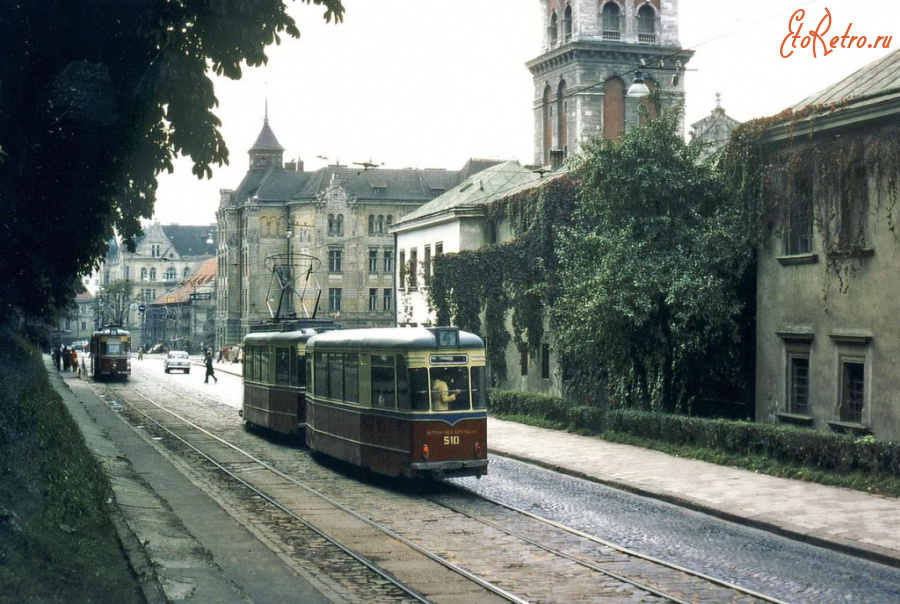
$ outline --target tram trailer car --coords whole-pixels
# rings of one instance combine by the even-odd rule
[[[241,416],[248,424],[283,434],[303,434],[305,423],[306,366],[305,351],[307,341],[316,333],[315,329],[300,329],[282,332],[263,331],[248,334],[243,340],[244,360],[244,391]]]
[[[306,443],[310,449],[383,475],[440,479],[453,476],[481,476],[487,474],[487,402],[484,342],[476,335],[451,327],[430,328],[382,328],[343,330],[316,335],[306,342],[306,357],[309,386],[306,398]]]
[[[131,370],[131,335],[129,331],[117,326],[108,326],[94,332],[91,337],[90,342],[91,370],[95,380],[106,379],[120,379],[125,380],[130,376]]]

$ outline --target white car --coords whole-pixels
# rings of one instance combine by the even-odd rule
[[[187,352],[174,350],[175,351],[169,351],[165,360],[164,361],[164,369],[167,374],[174,370],[180,370],[185,372],[183,373],[190,373],[191,361]]]

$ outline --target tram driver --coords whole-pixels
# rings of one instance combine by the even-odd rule
[[[438,411],[444,411],[449,410],[450,403],[455,402],[461,393],[461,389],[450,390],[444,375],[435,376],[432,385],[432,402],[433,410]]]

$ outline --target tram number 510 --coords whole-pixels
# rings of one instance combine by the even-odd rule
[[[460,437],[458,436],[444,436],[444,445],[459,445],[460,443]]]

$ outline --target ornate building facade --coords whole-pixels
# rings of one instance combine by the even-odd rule
[[[460,170],[430,169],[385,169],[368,164],[351,166],[336,164],[307,173],[301,160],[284,163],[284,150],[265,118],[261,132],[249,152],[249,171],[235,190],[221,190],[217,221],[219,237],[218,256],[216,338],[218,345],[237,345],[252,325],[274,317],[335,318],[345,327],[388,326],[394,324],[396,258],[393,238],[387,231],[401,217],[448,190],[472,174],[496,162],[471,160]]]
[[[543,53],[527,64],[534,80],[534,162],[540,165],[553,164],[554,155],[564,158],[578,153],[582,143],[596,135],[610,140],[619,138],[629,126],[640,122],[642,104],[647,105],[651,115],[656,111],[645,98],[629,94],[629,87],[640,77],[649,89],[658,89],[663,107],[672,104],[684,105],[684,68],[694,52],[681,49],[678,36],[678,0],[540,0],[544,17]]]

